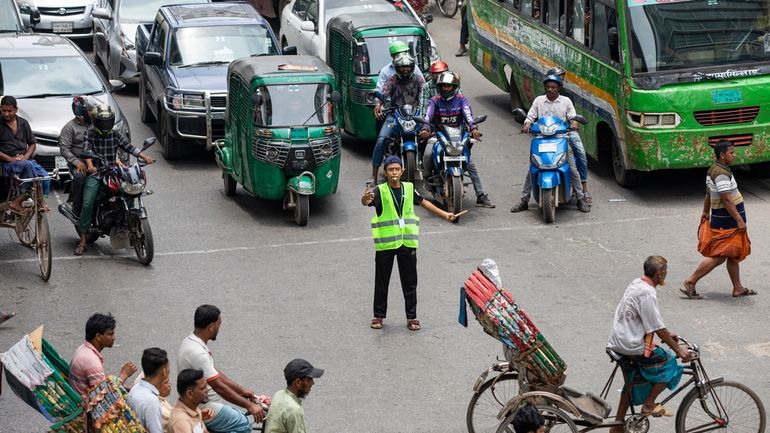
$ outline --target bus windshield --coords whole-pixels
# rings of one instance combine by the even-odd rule
[[[770,3],[766,0],[628,0],[628,8],[631,24],[632,63],[634,73],[649,73],[725,65],[742,65],[770,61]]]

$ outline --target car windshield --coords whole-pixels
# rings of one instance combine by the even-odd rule
[[[84,57],[78,56],[68,56],[66,57],[44,57],[10,58],[2,59],[2,76],[5,94],[13,95],[18,98],[53,95],[77,95],[101,93],[105,90],[102,82]]]
[[[209,3],[209,0],[122,0],[120,3],[120,16],[121,20],[141,22],[152,22],[161,6],[184,3],[184,4],[201,3]]]
[[[331,124],[335,122],[334,108],[331,102],[326,102],[331,90],[329,85],[324,83],[309,83],[305,84],[270,85],[257,88],[255,95],[258,101],[254,108],[253,117],[254,124],[258,126],[296,126],[303,125],[314,126]]]
[[[0,32],[17,32],[21,31],[16,14],[16,12],[11,1],[4,2],[8,5],[0,7]]]
[[[236,58],[264,55],[275,55],[279,54],[266,27],[261,25],[250,24],[242,26],[228,26],[194,27],[179,28],[172,36],[170,44],[170,65],[175,66],[220,63],[229,63]]]
[[[725,65],[743,65],[770,61],[770,3],[766,0],[628,0],[628,9],[631,22],[632,59],[634,72],[640,73],[657,72]]]
[[[389,52],[389,46],[391,42],[398,40],[406,42],[410,46],[410,51],[413,56],[422,49],[419,46],[419,39],[413,35],[405,35],[407,36],[387,37],[373,37],[358,41],[356,47],[354,61],[354,73],[361,75],[377,75],[382,68],[392,62],[392,59]],[[421,64],[418,59],[416,64]]]
[[[393,13],[395,10],[414,17],[414,15],[409,7],[398,7],[392,2],[388,1],[374,2],[369,1],[365,6],[357,5],[368,14],[376,14],[380,13],[385,14]],[[326,10],[325,18],[326,24],[336,16],[346,13],[351,13],[350,0],[328,0],[325,6]],[[387,26],[387,21],[383,25]]]

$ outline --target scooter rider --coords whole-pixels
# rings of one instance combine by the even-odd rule
[[[86,250],[86,235],[89,229],[96,199],[102,180],[97,176],[91,176],[97,173],[97,167],[106,164],[122,164],[118,157],[118,150],[122,149],[149,164],[153,164],[155,160],[141,152],[141,150],[131,145],[123,135],[113,130],[115,115],[111,107],[103,104],[98,106],[93,110],[92,117],[93,129],[86,131],[84,149],[100,157],[95,162],[93,157],[84,157],[88,175],[83,186],[83,200],[78,229],[80,236],[80,240],[75,250],[74,255],[82,255]]]
[[[393,106],[398,107],[405,105],[412,105],[416,112],[420,108],[422,88],[425,82],[424,78],[420,75],[415,74],[415,59],[409,53],[400,53],[395,59],[396,74],[391,77],[385,82],[381,95],[383,99],[375,98],[374,116],[378,119],[385,119],[377,140],[373,153],[371,182],[376,183],[378,171],[383,159],[385,147],[385,140],[392,137],[395,125],[395,117],[390,113],[386,118],[383,112],[383,100],[390,98]]]
[[[75,117],[65,124],[60,133],[59,140],[60,153],[67,161],[71,178],[70,193],[68,201],[72,203],[74,212],[79,215],[82,202],[82,192],[87,172],[85,163],[81,157],[83,151],[86,132],[91,128],[91,123],[90,112],[96,104],[90,96],[74,96],[72,102],[71,107]]]
[[[420,132],[420,140],[425,143],[432,132],[442,125],[457,127],[462,121],[470,133],[471,137],[475,140],[479,139],[481,135],[474,121],[472,110],[468,101],[460,91],[460,79],[457,74],[447,71],[440,74],[436,84],[439,93],[430,98],[425,117],[426,122]],[[485,192],[475,163],[471,159],[467,165],[467,170],[471,178],[477,198],[476,206],[481,207],[494,208],[495,204],[490,200]],[[423,162],[424,175],[428,176],[432,171],[432,148],[428,147],[424,151]]]
[[[574,131],[570,130],[568,134],[568,142],[573,152],[575,160],[575,164],[579,174],[581,183],[583,189],[584,197],[587,203],[591,205],[591,196],[587,188],[588,165],[586,152],[578,131]],[[562,83],[565,81],[566,71],[560,67],[556,66],[547,71],[546,76],[551,75],[555,75],[562,79]],[[562,85],[560,88],[560,94],[565,97],[569,98],[569,96]]]
[[[555,75],[547,75],[543,81],[546,93],[537,97],[533,102],[523,126],[522,132],[528,133],[533,122],[543,116],[554,116],[566,121],[576,116],[576,112],[570,99],[559,94],[562,83],[562,79]],[[585,213],[590,212],[590,206],[585,200],[579,175],[573,158],[571,147],[568,147],[568,158],[571,182],[575,192],[578,210]],[[520,202],[512,207],[511,212],[520,212],[528,209],[528,203],[532,188],[531,177],[528,170],[525,179]],[[577,131],[579,127],[577,120],[572,120],[569,128],[573,131]]]

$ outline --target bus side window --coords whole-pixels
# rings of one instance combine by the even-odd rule
[[[618,61],[618,46],[617,27],[615,15],[615,10],[597,1],[594,5],[591,19],[593,30],[591,38],[591,48],[598,53],[614,61]]]
[[[521,0],[521,11],[522,15],[529,17],[533,16],[533,0]]]
[[[546,8],[545,11],[544,20],[545,24],[554,29],[560,30],[559,24],[560,18],[564,15],[564,11],[563,4],[561,0],[545,0],[545,4]]]
[[[576,41],[585,45],[588,47],[589,43],[591,12],[587,0],[574,0],[570,9],[570,17],[569,22],[570,26],[568,34],[570,36]]]

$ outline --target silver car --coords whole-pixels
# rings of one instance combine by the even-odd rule
[[[114,130],[124,134],[130,141],[130,132],[127,120],[110,93],[125,86],[119,81],[105,83],[85,54],[70,40],[54,35],[31,34],[0,37],[0,61],[5,95],[16,96],[18,103],[19,115],[29,121],[37,143],[35,159],[49,172],[58,167],[63,174],[68,173],[67,163],[60,155],[58,141],[60,132],[64,125],[74,117],[71,106],[73,95],[90,95],[100,102],[110,105],[116,113]]]
[[[92,20],[91,13],[94,6],[94,0],[15,0],[22,14],[25,27],[31,27],[35,33],[52,33],[67,37],[71,39],[90,41],[92,37]],[[40,21],[36,23],[30,23],[30,17],[33,10],[39,11]]]
[[[152,23],[160,6],[176,4],[209,3],[209,0],[99,0],[99,6],[93,12],[93,46],[96,63],[104,66],[108,79],[117,79],[127,83],[137,83],[139,75],[136,65],[136,59],[135,38],[137,26],[141,23]]]

